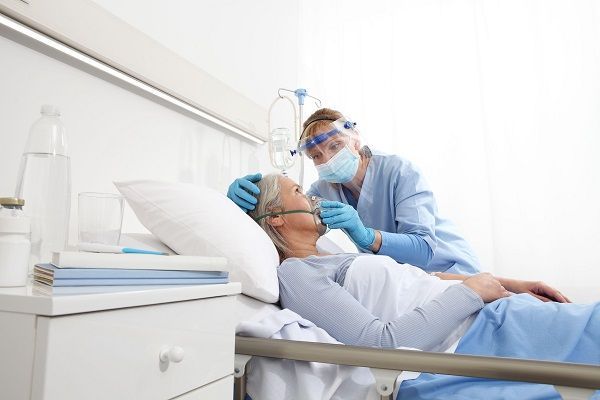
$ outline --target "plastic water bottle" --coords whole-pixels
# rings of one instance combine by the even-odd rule
[[[64,250],[67,244],[70,209],[71,187],[70,160],[67,150],[67,141],[65,128],[60,118],[60,110],[54,105],[43,105],[41,109],[41,116],[31,127],[27,143],[22,157],[18,176],[15,196],[25,200],[24,213],[31,218],[31,256],[29,266],[30,273],[35,263],[51,261],[51,252]]]

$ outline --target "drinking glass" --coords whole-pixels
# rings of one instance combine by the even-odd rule
[[[88,192],[83,192],[78,194],[78,234],[79,242],[97,243],[111,245],[118,245],[120,238],[124,205],[122,196],[117,194]]]

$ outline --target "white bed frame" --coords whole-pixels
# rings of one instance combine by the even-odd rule
[[[553,385],[564,400],[589,399],[595,391],[600,389],[600,366],[581,364],[494,357],[388,349],[274,339],[253,338],[236,336],[235,375],[236,382],[234,399],[242,400],[246,397],[245,380],[245,370],[247,362],[254,356],[355,366],[369,367],[375,378],[376,389],[382,399],[392,399],[396,378],[403,371],[427,372],[452,375],[528,382]]]

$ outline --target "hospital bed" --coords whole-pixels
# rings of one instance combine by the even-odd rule
[[[375,389],[381,399],[393,399],[397,377],[403,371],[425,372],[461,376],[546,384],[553,385],[564,399],[589,399],[596,390],[600,389],[600,366],[580,364],[496,357],[477,356],[395,349],[384,349],[315,342],[236,336],[235,376],[235,400],[242,400],[246,398],[246,368],[252,357],[266,357],[270,358],[364,367],[368,367],[375,378]],[[241,294],[238,298],[237,316],[239,321],[250,319],[258,320],[280,309],[273,304],[268,304]]]

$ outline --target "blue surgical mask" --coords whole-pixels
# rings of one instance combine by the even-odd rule
[[[342,149],[326,163],[316,166],[320,179],[324,180],[331,183],[345,183],[350,181],[355,176],[358,169],[360,157],[352,152],[346,145],[343,149]]]

